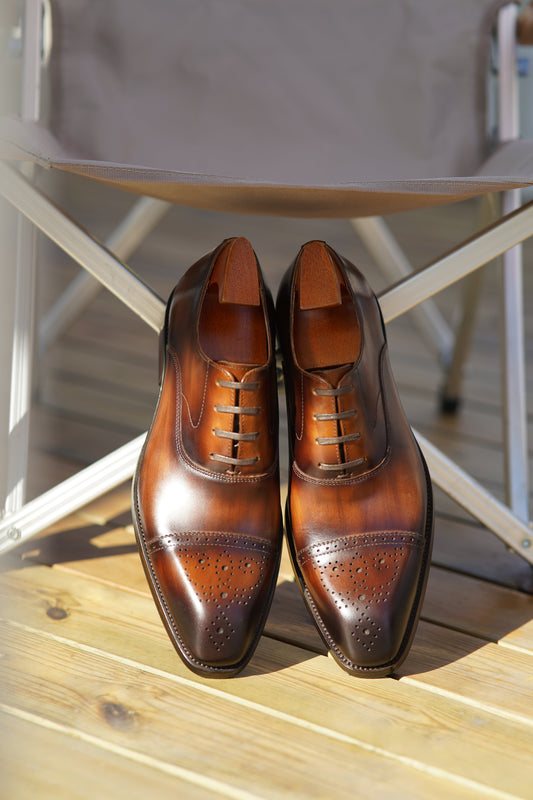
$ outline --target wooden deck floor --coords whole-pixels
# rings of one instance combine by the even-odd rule
[[[349,677],[329,659],[300,598],[287,557],[283,559],[275,600],[258,651],[240,678],[210,681],[191,674],[176,656],[153,605],[136,549],[129,508],[130,485],[123,485],[21,546],[0,562],[2,649],[1,669],[2,797],[24,798],[185,798],[189,800],[279,798],[362,798],[404,800],[420,798],[533,798],[533,575],[531,567],[438,491],[434,556],[422,617],[410,655],[396,677],[371,681]],[[33,420],[30,494],[35,494],[147,429],[156,397],[157,338],[111,297],[102,292],[38,363]],[[503,495],[497,322],[499,289],[497,267],[488,265],[483,300],[460,415],[446,419],[437,412],[440,366],[406,319],[393,322],[388,330],[394,370],[410,422],[497,493]],[[272,291],[302,242],[320,237],[360,265],[377,291],[384,285],[348,222],[254,219],[173,209],[129,263],[165,297],[186,267],[228,235],[245,235],[253,242]],[[459,207],[399,216],[389,221],[415,265],[421,265],[468,234],[476,224],[477,204],[466,203]],[[100,238],[105,238],[132,201],[109,190],[82,190],[76,179],[58,182],[63,197]],[[43,242],[38,304],[41,314],[77,270],[54,246]],[[529,367],[533,364],[533,270],[527,269],[526,284]],[[442,293],[438,304],[451,319],[460,296],[455,288]],[[286,421],[281,417],[282,468],[286,477]],[[525,262],[532,267],[533,253],[529,244]]]

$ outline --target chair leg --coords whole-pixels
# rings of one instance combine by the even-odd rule
[[[130,478],[133,474],[145,436],[140,436],[29,502],[11,514],[6,515],[0,524],[0,554],[9,551],[22,542],[95,499]]]
[[[382,273],[391,283],[414,272],[412,266],[388,227],[382,218],[378,217],[351,218],[351,223]],[[423,304],[412,309],[410,313],[413,321],[420,332],[424,341],[430,346],[444,365],[448,362],[453,344],[453,334],[448,324],[435,304],[431,299]]]
[[[449,414],[455,414],[460,404],[464,367],[469,354],[479,305],[484,274],[480,268],[468,276],[464,283],[461,317],[457,329],[451,358],[445,373],[445,377],[440,394],[440,408],[442,413]],[[496,207],[496,199],[494,195],[488,195],[482,198],[481,207],[481,227],[485,227],[497,218]]]
[[[4,516],[7,491],[8,452],[10,405],[10,373],[12,361],[14,321],[14,300],[16,292],[16,268],[2,270],[2,289],[0,293],[0,366],[3,379],[0,383],[0,519]],[[17,213],[4,200],[0,198],[0,237],[3,247],[3,255],[6,265],[10,264],[15,265],[17,260],[16,243]]]
[[[8,427],[7,464],[7,489],[5,505],[6,515],[19,510],[24,503],[26,487],[33,362],[35,289],[36,255],[36,229],[28,220],[19,215],[18,220],[16,256],[16,280],[10,390],[10,407]]]
[[[36,189],[17,171],[0,162],[0,193],[27,218],[25,225],[34,224],[51,238],[157,332],[162,328],[166,304],[130,270]],[[143,435],[32,501],[5,514],[0,525],[0,552],[8,551],[17,544],[132,476],[144,436]],[[21,284],[20,293],[27,300],[33,294]],[[28,236],[24,234],[21,241],[28,242]],[[30,362],[24,358],[25,370]]]
[[[102,245],[94,239],[24,178],[18,171],[0,162],[0,193],[16,208],[20,211],[76,261],[94,276],[119,299],[139,316],[157,333],[161,330],[164,320],[165,303],[125,265],[116,258]]]
[[[480,268],[466,278],[463,287],[462,310],[461,319],[457,329],[456,339],[449,365],[445,373],[445,378],[440,393],[440,410],[442,414],[453,415],[458,411],[460,405],[464,368],[469,352],[476,319],[483,278],[483,272]]]
[[[90,274],[83,270],[71,283],[44,317],[39,327],[38,343],[41,358],[48,348],[99,292],[102,287],[99,281]],[[125,218],[105,243],[105,247],[121,261],[127,260],[158,223],[170,208],[172,204],[152,198],[143,197],[138,200]]]
[[[21,508],[25,500],[33,362],[35,289],[36,255],[36,230],[21,213],[17,220],[17,236],[15,262],[16,267],[10,388],[9,397],[8,437],[6,451],[4,516],[8,516]],[[43,39],[42,23],[43,19],[42,0],[25,0],[22,21],[24,47],[23,52],[21,82],[20,113],[22,120],[35,122],[39,119],[41,95],[41,63]],[[22,168],[29,178],[33,177],[34,165],[25,164]],[[25,181],[22,175],[14,170],[9,170]]]
[[[525,365],[524,324],[521,249],[518,245],[504,254],[502,269],[502,363],[504,426],[504,443],[507,499],[511,507],[521,519],[529,520],[528,479],[527,413],[525,391]],[[498,86],[498,124],[500,141],[516,140],[520,134],[520,121],[516,53],[517,5],[511,3],[500,10],[498,20],[499,79]],[[503,213],[508,214],[520,205],[520,189],[503,193]]]
[[[522,250],[519,244],[504,253],[502,267],[502,345],[501,349],[502,361],[502,385],[504,417],[503,425],[507,501],[517,516],[524,520],[529,520],[529,478],[525,359],[522,260]],[[506,192],[503,198],[503,212],[508,212],[518,205],[520,192]]]
[[[533,564],[533,532],[527,523],[517,516],[507,507],[498,501],[467,473],[461,469],[423,436],[415,431],[416,437],[424,453],[433,482],[454,500],[528,562]]]
[[[529,237],[533,230],[533,200],[474,236],[447,254],[419,270],[378,295],[385,323],[404,313],[423,301],[477,269]]]

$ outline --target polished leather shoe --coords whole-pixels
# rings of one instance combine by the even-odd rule
[[[426,465],[403,412],[389,364],[384,326],[377,300],[361,272],[323,242],[311,242],[304,246],[282,281],[277,299],[277,323],[283,358],[288,415],[290,463],[286,519],[287,536],[295,573],[309,610],[331,654],[346,671],[360,676],[375,677],[390,675],[405,657],[413,638],[423,598],[429,566],[433,526],[432,493]]]
[[[276,585],[282,538],[282,523],[279,494],[277,385],[274,351],[274,305],[263,281],[256,255],[245,238],[229,239],[188,269],[169,298],[162,337],[161,382],[157,408],[137,466],[133,487],[133,516],[142,563],[157,607],[173,644],[190,669],[202,675],[227,677],[236,674],[248,662],[261,634]]]

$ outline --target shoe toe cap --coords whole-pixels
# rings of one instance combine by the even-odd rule
[[[227,537],[229,544],[207,544],[203,541],[154,548],[150,560],[157,604],[174,645],[189,667],[200,673],[227,675],[238,671],[245,665],[252,653],[261,632],[269,605],[276,576],[275,560],[268,549],[254,548],[243,545],[236,547],[237,537]]]
[[[423,537],[415,532],[388,532],[346,537],[310,548],[301,560],[301,567],[306,587],[306,593],[319,628],[335,657],[346,669],[359,673],[378,671],[391,671],[397,665],[415,624],[420,600],[424,569]]]

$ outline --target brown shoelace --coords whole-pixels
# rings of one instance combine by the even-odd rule
[[[350,442],[358,440],[361,437],[359,432],[351,433],[328,437],[317,437],[315,441],[320,445],[332,445],[336,446],[341,445],[340,450],[342,461],[334,464],[319,462],[318,466],[322,469],[328,471],[332,471],[342,469],[347,470],[359,466],[366,461],[365,457],[360,458],[349,461],[344,460],[345,457],[344,444]],[[339,422],[343,420],[354,418],[357,413],[355,409],[349,409],[342,411],[337,411],[330,413],[322,413],[313,415],[317,421],[335,421],[339,429]],[[319,396],[334,397],[337,406],[337,398],[353,390],[353,386],[349,385],[336,388],[313,389],[314,393]]]
[[[213,428],[214,435],[220,438],[233,440],[233,456],[227,456],[214,452],[209,454],[211,459],[234,467],[250,466],[258,461],[258,456],[244,458],[237,456],[239,442],[248,441],[255,441],[259,435],[258,431],[244,433],[240,432],[240,415],[253,416],[259,415],[260,407],[248,407],[239,405],[240,393],[244,391],[255,391],[259,386],[259,382],[247,382],[223,380],[218,380],[217,385],[226,388],[232,389],[236,391],[235,405],[227,405],[215,404],[216,412],[233,415],[233,424],[231,429],[225,429]]]

